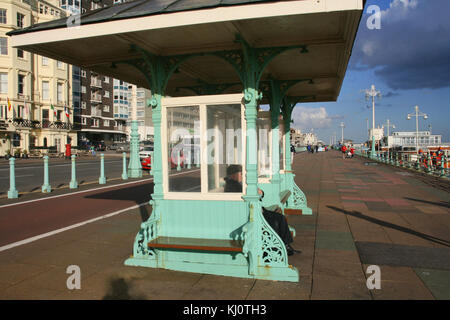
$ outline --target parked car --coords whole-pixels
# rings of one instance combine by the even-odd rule
[[[139,157],[141,161],[145,158],[150,157],[154,150],[154,147],[152,146],[145,146],[142,151],[139,152]]]
[[[145,170],[151,170],[151,157],[149,156],[150,157],[143,158],[141,161],[142,169]]]
[[[151,156],[147,156],[149,157],[142,158],[141,161],[142,169],[145,170],[151,170]],[[177,163],[174,163],[172,160],[170,164],[171,169],[173,169],[177,168]],[[184,167],[184,159],[182,159],[180,165],[182,167]]]

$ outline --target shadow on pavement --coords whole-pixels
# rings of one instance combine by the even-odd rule
[[[154,184],[152,181],[147,183],[141,184],[134,186],[112,190],[107,191],[86,196],[85,198],[96,199],[114,200],[125,201],[134,201],[138,205],[144,202],[148,203],[151,198],[151,194],[153,193]],[[151,213],[151,207],[143,205],[139,207],[142,222],[146,221],[149,217]]]
[[[351,211],[353,212],[332,206],[326,206],[329,208],[342,213],[358,218],[362,219],[381,226],[397,230],[402,232],[407,233],[420,238],[449,247],[450,247],[450,242],[433,236],[416,231],[409,228],[404,227],[365,215],[357,211]]]
[[[440,206],[448,208],[450,208],[450,202],[440,201],[442,202],[434,202],[425,200],[417,199],[406,197],[404,197],[404,199],[425,203],[433,205]]]
[[[130,295],[129,290],[130,292],[130,286],[125,279],[121,278],[114,278],[110,280],[109,287],[107,294],[103,297],[103,300],[142,300],[145,298],[141,296],[136,296]]]

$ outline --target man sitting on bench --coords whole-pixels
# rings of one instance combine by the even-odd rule
[[[291,233],[285,216],[281,214],[274,211],[270,211],[263,207],[263,215],[265,219],[269,224],[272,228],[280,237],[284,243],[286,247],[288,255],[292,255],[297,251],[293,249],[290,244],[293,242],[292,234]],[[227,169],[227,177],[224,179],[226,183],[224,190],[226,192],[242,192],[242,165],[230,165]],[[258,192],[261,196],[260,200],[263,198],[264,194],[262,190],[258,188]]]

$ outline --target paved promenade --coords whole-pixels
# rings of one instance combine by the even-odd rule
[[[133,241],[142,219],[151,211],[148,205],[124,211],[45,238],[0,252],[0,299],[226,299],[271,300],[344,299],[348,300],[393,299],[450,299],[450,194],[445,187],[434,188],[432,178],[414,174],[410,171],[381,164],[369,164],[367,159],[359,158],[343,160],[340,153],[331,151],[315,154],[297,154],[293,165],[297,183],[305,193],[314,215],[289,217],[289,222],[298,232],[292,247],[302,251],[288,258],[290,263],[300,271],[300,282],[294,283],[245,279],[124,266],[123,262],[132,252]],[[66,267],[77,264],[81,270],[81,290],[68,290]],[[366,279],[371,275],[365,272],[370,264],[380,267],[381,289],[368,289]],[[37,213],[35,217],[27,213],[27,219],[40,219]],[[117,201],[108,197],[110,202]],[[143,203],[137,199],[134,203]]]

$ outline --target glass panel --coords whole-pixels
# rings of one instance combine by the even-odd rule
[[[207,150],[206,150],[208,169],[208,192],[225,192],[225,184],[231,180],[235,181],[236,188],[229,189],[228,192],[242,192],[242,174],[229,173],[227,178],[227,167],[239,169],[234,171],[242,171],[242,139],[241,116],[241,104],[231,104],[229,105],[221,105],[207,106]],[[235,165],[240,165],[240,168]]]
[[[258,148],[258,177],[263,178],[271,176],[271,138],[271,121],[270,117],[261,118],[257,119],[257,126]]]
[[[198,170],[200,155],[200,142],[199,138],[195,139],[195,134],[199,132],[200,125],[199,106],[187,106],[185,107],[179,107],[167,108],[167,115],[168,171],[168,190],[171,192],[201,192],[201,186],[200,170]],[[186,174],[175,174],[183,172]]]

